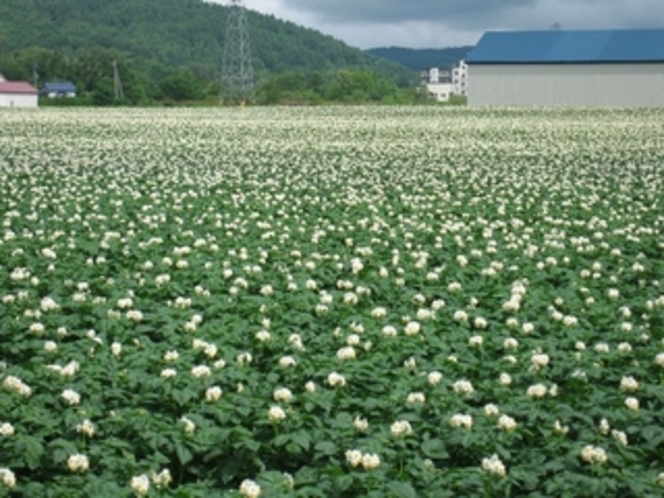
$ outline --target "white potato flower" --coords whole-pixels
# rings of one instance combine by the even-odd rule
[[[327,377],[327,383],[332,387],[342,387],[346,385],[346,380],[344,376],[336,372],[331,372]]]
[[[77,424],[76,429],[77,432],[83,434],[88,437],[93,437],[95,433],[95,428],[93,423],[90,420],[86,419],[79,424]]]
[[[375,307],[371,312],[371,316],[375,318],[383,318],[387,315],[387,311],[386,308],[382,307]]]
[[[79,405],[81,398],[80,394],[75,391],[71,389],[67,389],[62,392],[61,397],[68,405],[72,406]]]
[[[498,406],[492,403],[485,405],[484,410],[485,415],[488,416],[494,416],[499,414],[499,410]]]
[[[172,481],[172,476],[169,469],[165,468],[161,472],[157,473],[152,471],[150,474],[150,478],[157,488],[160,489],[166,488]]]
[[[362,459],[361,461],[362,465],[365,470],[373,470],[379,467],[381,463],[380,457],[374,453],[367,453],[362,455]]]
[[[40,335],[44,334],[45,330],[44,324],[37,322],[30,324],[29,331],[32,333],[36,335]]]
[[[170,350],[172,351],[167,351],[164,355],[164,360],[169,363],[177,361],[179,357],[179,353],[174,350]]]
[[[90,465],[88,457],[82,454],[73,454],[69,456],[67,462],[67,466],[71,472],[84,472],[88,470]]]
[[[53,353],[53,352],[57,351],[58,347],[57,343],[54,341],[45,341],[44,344],[44,350],[49,353]]]
[[[180,420],[184,425],[184,429],[186,433],[191,434],[196,431],[196,425],[193,421],[188,418],[184,416],[183,415],[180,419]]]
[[[481,347],[483,343],[483,336],[479,335],[474,335],[476,336],[471,336],[468,341],[468,345],[471,347]]]
[[[286,414],[285,411],[279,406],[275,405],[271,407],[270,408],[268,412],[268,417],[271,421],[278,422],[286,418]]]
[[[600,447],[595,446],[591,445],[587,445],[582,448],[581,453],[581,459],[587,463],[592,464],[604,464],[608,459],[607,455],[605,450]]]
[[[406,402],[408,404],[422,404],[426,402],[426,396],[421,392],[413,392],[408,394]]]
[[[239,491],[242,496],[248,498],[256,498],[260,495],[262,491],[259,485],[255,481],[248,479],[244,479],[240,485]]]
[[[357,450],[347,450],[345,453],[346,461],[354,468],[359,466],[362,462],[362,455],[361,451]]]
[[[287,368],[291,367],[296,366],[297,363],[295,359],[291,356],[285,356],[281,358],[280,357],[279,364],[282,368]]]
[[[363,417],[356,416],[353,422],[353,425],[356,430],[360,432],[365,432],[369,429],[369,424],[366,418],[361,418]]]
[[[495,475],[499,477],[504,477],[506,474],[506,469],[504,465],[497,455],[495,454],[490,457],[482,459],[482,469],[491,474]]]
[[[47,312],[51,311],[56,310],[60,307],[55,300],[48,296],[42,298],[40,305],[42,311]]]
[[[443,377],[442,373],[437,371],[433,371],[427,374],[427,381],[430,385],[434,386],[440,383]]]
[[[627,408],[634,411],[638,411],[640,407],[640,404],[638,399],[634,397],[627,397],[625,400],[625,404]]]
[[[467,429],[471,429],[473,424],[473,419],[471,415],[461,414],[454,414],[449,420],[449,424],[453,427],[455,427]]]
[[[532,398],[540,398],[546,395],[548,390],[543,384],[536,384],[528,387],[526,394]]]
[[[534,324],[530,323],[531,322],[527,322],[522,324],[522,332],[527,335],[531,334],[534,332],[535,328]]]
[[[168,379],[173,378],[177,375],[177,371],[175,369],[171,368],[166,368],[161,371],[160,376],[165,379]]]
[[[509,374],[504,372],[500,374],[499,379],[499,383],[503,386],[508,386],[512,384],[512,376]]]
[[[658,366],[663,367],[664,367],[664,352],[656,355],[655,360],[655,362]]]
[[[114,356],[118,356],[121,354],[122,350],[122,344],[118,342],[113,342],[111,345],[111,351]]]
[[[205,397],[207,402],[213,402],[217,401],[221,398],[222,394],[222,389],[218,386],[212,386],[206,389]]]
[[[268,331],[263,329],[256,333],[255,337],[258,341],[262,342],[266,342],[270,340],[271,339],[271,335]]]
[[[566,425],[562,425],[560,421],[556,420],[554,424],[554,432],[561,435],[566,435],[569,431],[569,427]]]
[[[273,398],[274,400],[279,402],[280,401],[288,402],[292,401],[293,397],[293,395],[289,388],[277,388],[273,393]]]
[[[466,380],[459,380],[453,383],[453,388],[454,392],[458,394],[470,395],[474,392],[474,388],[471,382]]]
[[[510,350],[514,350],[518,349],[519,345],[518,339],[512,338],[511,337],[506,339],[503,342],[503,348],[506,349]]]
[[[620,384],[620,390],[629,392],[633,392],[639,389],[639,385],[638,381],[634,377],[630,376],[622,376]]]
[[[144,496],[148,494],[150,486],[150,482],[149,478],[147,474],[143,474],[141,475],[132,477],[130,484],[131,489],[139,496]]]
[[[536,353],[531,356],[531,360],[532,366],[538,369],[547,366],[549,363],[550,359],[548,355],[543,353]]]
[[[12,424],[7,422],[0,424],[0,436],[4,436],[6,437],[11,436],[15,434],[15,430]]]
[[[346,346],[339,349],[336,355],[339,360],[344,361],[351,360],[356,358],[356,354],[355,349],[351,346]]]
[[[517,425],[515,419],[507,415],[501,415],[498,420],[497,427],[506,431],[509,432],[513,431]]]
[[[16,486],[16,478],[14,473],[8,468],[0,468],[0,483],[6,488],[11,489]]]
[[[622,431],[617,430],[613,430],[612,429],[611,434],[614,438],[615,439],[624,446],[628,446],[628,439],[626,433]]]
[[[398,334],[397,330],[394,326],[390,325],[387,325],[382,328],[382,332],[384,336],[390,337],[394,337]]]
[[[250,365],[253,360],[253,359],[252,355],[248,352],[244,352],[237,355],[236,360],[239,365]]]
[[[211,370],[208,366],[204,365],[197,365],[199,366],[195,366],[191,369],[191,373],[194,377],[198,378],[205,377],[209,377],[211,374]]]
[[[408,435],[412,433],[412,427],[408,421],[402,420],[404,421],[397,421],[393,423],[390,427],[390,431],[393,436],[398,437],[404,435]]]

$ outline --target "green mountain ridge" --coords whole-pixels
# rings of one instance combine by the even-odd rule
[[[60,58],[94,57],[109,52],[131,65],[134,70],[158,82],[177,69],[187,69],[197,77],[211,81],[217,78],[220,73],[228,6],[198,0],[1,0],[0,5],[0,71],[8,77],[32,80],[34,64],[38,65],[40,80],[63,78],[68,75],[55,74],[44,55],[45,49]],[[285,71],[322,72],[348,68],[361,68],[386,76],[401,84],[406,84],[414,78],[412,72],[402,65],[350,46],[332,37],[271,16],[248,10],[247,14],[254,70],[258,80]]]
[[[450,47],[437,49],[436,48],[416,49],[391,46],[393,47],[379,47],[366,50],[367,53],[396,62],[418,72],[433,67],[450,68],[456,65],[460,60],[464,59],[473,47],[469,46]]]

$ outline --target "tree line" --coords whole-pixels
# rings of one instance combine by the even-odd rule
[[[0,70],[7,79],[29,81],[40,89],[46,81],[71,81],[77,86],[78,96],[73,99],[44,99],[43,102],[53,105],[94,105],[99,106],[122,105],[179,105],[185,103],[212,103],[218,101],[221,90],[219,76],[210,71],[187,67],[162,68],[158,71],[148,71],[139,69],[117,50],[92,50],[74,54],[37,47],[33,47],[10,54],[0,54]],[[426,96],[414,85],[399,86],[396,81],[371,69],[355,68],[343,68],[323,70],[292,69],[276,73],[259,72],[254,90],[254,103],[259,104],[319,104],[327,102],[362,103],[406,103],[426,100]],[[122,98],[117,98],[113,67],[115,63],[122,86]]]

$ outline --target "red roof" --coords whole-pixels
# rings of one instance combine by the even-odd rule
[[[0,93],[11,94],[38,94],[38,90],[28,83],[20,81],[5,81],[0,83]]]

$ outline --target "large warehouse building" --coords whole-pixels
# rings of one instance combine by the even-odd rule
[[[643,30],[608,30],[574,31],[560,30],[513,32],[487,32],[467,57],[469,85],[468,90],[468,105],[473,106],[578,106],[601,107],[664,107],[664,29]]]

